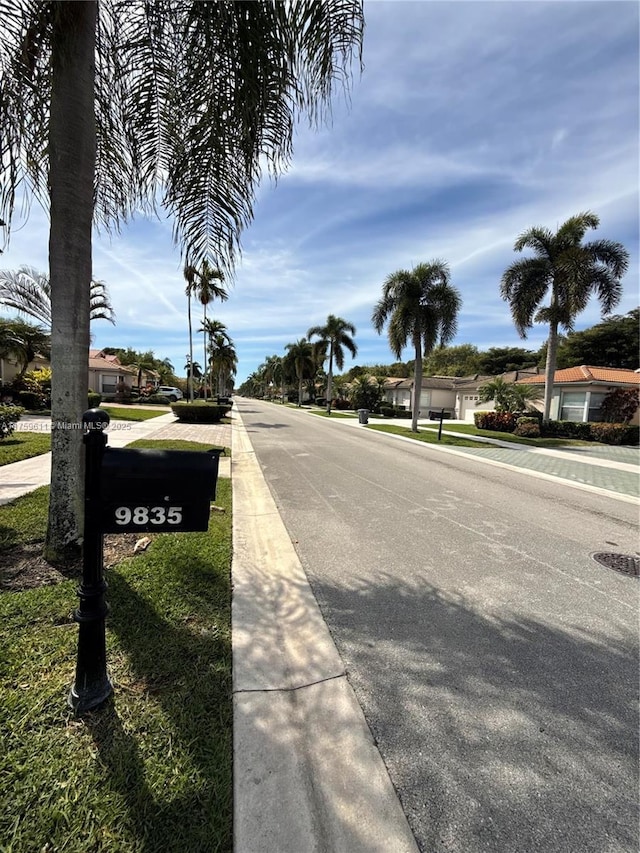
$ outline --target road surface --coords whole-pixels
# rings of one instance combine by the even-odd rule
[[[372,431],[273,404],[235,399],[272,493],[301,560],[421,850],[428,851],[531,853],[636,853],[638,849],[638,658],[637,581],[600,566],[591,558],[594,552],[638,553],[638,508],[633,504],[446,453],[430,446],[398,441]]]

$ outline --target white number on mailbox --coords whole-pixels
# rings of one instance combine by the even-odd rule
[[[182,507],[176,507],[174,506],[166,508],[162,506],[149,507],[141,506],[133,508],[122,506],[115,509],[115,520],[118,525],[125,526],[131,523],[142,526],[148,523],[156,525],[161,525],[166,524],[177,525],[181,523],[183,518]]]

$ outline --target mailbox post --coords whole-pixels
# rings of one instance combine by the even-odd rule
[[[83,414],[85,457],[85,505],[82,582],[78,590],[80,601],[79,607],[74,611],[74,619],[79,625],[78,647],[75,680],[68,697],[69,706],[79,715],[102,704],[112,693],[113,689],[107,675],[106,654],[105,619],[108,609],[105,598],[106,585],[103,573],[103,545],[101,521],[100,474],[107,438],[104,431],[110,420],[109,416],[104,410],[92,409]]]
[[[106,585],[103,572],[103,533],[204,531],[208,529],[211,499],[215,499],[220,449],[213,449],[207,452],[107,448],[107,437],[104,432],[109,422],[109,415],[101,409],[91,409],[83,414],[85,457],[85,508],[82,582],[78,590],[80,604],[73,614],[79,625],[78,648],[75,681],[68,698],[69,705],[78,715],[101,705],[114,692],[107,675],[105,619],[108,609],[105,597]]]

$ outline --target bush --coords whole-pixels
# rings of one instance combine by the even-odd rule
[[[514,435],[525,437],[536,438],[540,437],[540,423],[538,418],[524,416],[517,419]]]
[[[514,413],[506,412],[487,411],[483,412],[474,412],[474,418],[475,426],[479,429],[512,433],[515,429],[519,415]]]
[[[102,400],[102,395],[96,392],[89,391],[88,396],[88,407],[89,409],[98,407]]]
[[[162,395],[152,395],[144,399],[144,404],[161,405],[170,405],[170,400],[166,397]]]
[[[20,420],[21,415],[24,414],[24,408],[18,406],[8,405],[0,405],[0,440],[10,437],[14,432],[16,423]]]
[[[401,419],[412,419],[412,412],[404,407],[397,407],[394,413],[394,417]]]
[[[351,403],[347,400],[343,398],[334,399],[333,408],[337,410],[348,410],[352,408]]]
[[[616,388],[608,393],[602,403],[600,409],[605,421],[617,424],[625,424],[630,421],[638,408],[639,404],[639,391],[635,388]]]
[[[593,422],[588,424],[590,428],[590,436],[592,440],[610,445],[630,445],[637,446],[640,442],[640,426],[632,426],[622,423],[597,423]]]
[[[588,441],[593,440],[591,434],[591,425],[587,423],[568,421],[549,421],[547,424],[543,423],[541,427],[541,435],[544,437],[558,437],[575,439]]]
[[[379,408],[381,415],[386,418],[390,418],[394,417],[394,409],[392,405],[388,404],[382,403]]]
[[[231,409],[231,405],[218,405],[217,403],[201,402],[193,403],[183,402],[171,403],[171,409],[180,422],[195,423],[218,423]]]
[[[44,393],[33,391],[18,391],[17,396],[20,406],[27,410],[37,411],[45,408],[45,406],[47,399]]]

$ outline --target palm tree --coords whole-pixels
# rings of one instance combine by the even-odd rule
[[[202,376],[202,370],[200,364],[197,362],[192,362],[188,355],[184,369],[187,374],[190,390],[191,392],[191,386],[193,378],[198,379]]]
[[[297,341],[286,345],[287,355],[285,358],[293,367],[293,371],[298,380],[298,407],[302,405],[303,387],[303,379],[311,375],[314,371],[313,348],[311,343],[305,338],[302,338]]]
[[[211,330],[210,322],[207,318],[207,307],[215,298],[223,302],[228,299],[228,294],[224,287],[215,282],[224,280],[224,276],[221,270],[211,267],[207,260],[204,260],[200,270],[196,272],[194,284],[194,292],[203,307],[203,319],[200,331],[204,332],[204,364],[208,365],[208,336],[217,332]],[[204,400],[207,396],[206,382],[204,388]]]
[[[217,394],[223,397],[226,393],[230,377],[236,373],[237,361],[237,354],[232,341],[226,336],[222,334],[216,334],[210,338],[209,347],[211,371],[217,375]]]
[[[598,216],[588,211],[569,218],[553,233],[546,227],[534,227],[522,233],[513,245],[516,252],[531,247],[535,256],[516,261],[502,274],[500,293],[503,299],[508,302],[517,331],[523,339],[534,323],[549,323],[545,379],[543,421],[549,421],[558,341],[558,328],[572,331],[576,316],[585,309],[591,296],[595,294],[601,303],[603,316],[609,314],[619,302],[622,294],[621,280],[628,268],[629,254],[622,244],[607,240],[595,240],[586,244],[582,242],[588,229],[596,229],[599,224]],[[541,307],[548,292],[549,306]]]
[[[7,270],[0,271],[0,303],[34,319],[50,333],[51,327],[51,286],[47,275],[27,265],[22,265],[17,271]],[[115,313],[110,302],[106,283],[92,279],[90,283],[89,308],[90,321],[105,319],[115,325]]]
[[[388,321],[388,336],[390,348],[396,358],[400,359],[402,351],[410,340],[415,352],[411,431],[417,432],[423,369],[423,357],[428,355],[438,343],[445,345],[454,338],[457,328],[457,318],[461,305],[460,293],[450,284],[450,273],[448,263],[437,259],[430,262],[418,264],[412,271],[400,270],[389,275],[383,285],[381,298],[374,309],[372,320],[375,329],[380,334]]]
[[[205,376],[208,381],[211,392],[213,395],[213,386],[212,371],[210,355],[210,342],[213,336],[223,336],[227,342],[231,344],[231,338],[229,337],[226,325],[219,321],[210,319],[205,317],[198,332],[204,334],[205,348]],[[205,381],[202,389],[205,400],[207,397],[207,381]]]
[[[307,332],[307,338],[316,337],[328,348],[329,356],[329,362],[327,376],[327,414],[331,413],[332,393],[332,378],[334,361],[337,369],[342,370],[344,363],[344,349],[347,349],[354,358],[357,352],[357,347],[351,336],[356,335],[356,330],[353,324],[333,315],[329,315],[325,325],[311,327]]]
[[[254,196],[264,162],[277,174],[289,165],[295,121],[306,110],[314,122],[323,120],[336,83],[348,86],[350,59],[361,47],[363,20],[361,0],[302,0],[296,3],[113,3],[26,0],[2,4],[3,28],[0,43],[0,167],[1,172],[0,215],[9,235],[16,201],[24,190],[50,208],[49,271],[52,300],[52,422],[76,427],[85,408],[88,385],[89,297],[92,263],[91,238],[95,223],[115,230],[138,210],[153,212],[158,202],[174,220],[174,237],[191,265],[215,257],[225,270],[234,268],[241,232],[252,220]],[[55,429],[52,438],[52,473],[46,553],[55,560],[63,557],[67,546],[75,552],[82,534],[83,454],[79,429]]]
[[[195,283],[197,272],[196,268],[192,265],[186,264],[183,270],[183,275],[187,283],[184,291],[188,301],[188,321],[189,343],[188,366],[194,364],[193,357],[193,337],[191,307],[191,297],[195,290]],[[193,379],[193,371],[189,368],[188,377],[188,385],[189,401],[193,402],[194,398]]]
[[[275,387],[277,397],[277,389],[281,388],[284,374],[283,363],[282,357],[275,354],[266,358],[262,366],[266,387]]]
[[[502,377],[498,376],[479,387],[479,402],[495,401],[495,407],[497,412],[510,412],[515,413],[525,411],[531,403],[540,398],[541,392],[539,386],[506,382]]]
[[[22,379],[27,370],[29,364],[38,354],[48,358],[50,346],[50,336],[42,327],[33,325],[19,320],[8,320],[0,319],[0,359],[12,355],[20,369],[16,378]]]

